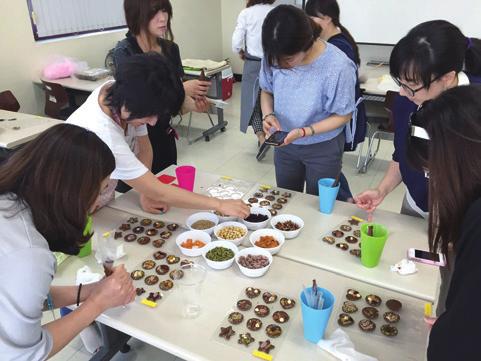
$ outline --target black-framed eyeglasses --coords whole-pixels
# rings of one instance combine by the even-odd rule
[[[401,88],[405,89],[404,90],[409,96],[414,97],[416,93],[426,88],[426,85],[424,85],[416,89],[413,89],[406,84],[402,83],[399,79],[393,77],[394,82]],[[438,76],[431,80],[431,84],[432,83],[438,80],[442,77],[442,75],[438,75]]]

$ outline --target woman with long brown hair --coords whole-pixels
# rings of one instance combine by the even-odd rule
[[[179,48],[175,42],[171,26],[173,11],[172,6],[169,0],[124,0],[124,9],[127,25],[129,30],[125,38],[117,44],[114,50],[114,62],[116,67],[131,55],[153,52],[163,54],[170,62],[178,79],[182,79],[184,75]],[[153,149],[152,173],[156,174],[169,166],[177,163],[176,139],[177,135],[175,131],[170,125],[171,116],[163,114],[159,118],[157,125],[148,127],[148,133]],[[192,80],[183,82],[185,93],[184,103],[182,109],[183,113],[193,111],[205,112],[209,106],[205,97],[210,85],[210,81]],[[128,191],[129,187],[122,186],[118,191]]]
[[[481,315],[477,311],[481,294],[481,230],[479,226],[481,219],[481,89],[479,85],[457,87],[446,91],[434,100],[425,103],[420,110],[411,117],[410,136],[408,142],[407,155],[411,165],[429,174],[429,243],[431,251],[447,254],[449,249],[453,249],[455,257],[454,271],[449,288],[444,311],[433,325],[429,339],[428,360],[479,360],[479,340],[481,340]]]
[[[75,255],[92,235],[83,235],[88,215],[95,209],[99,194],[108,182],[110,173],[115,169],[115,162],[111,151],[94,133],[74,125],[62,124],[51,128],[13,154],[0,168],[0,258],[0,347],[2,359],[29,360],[42,360],[52,356],[65,346],[78,334],[107,309],[132,302],[135,297],[135,290],[129,275],[123,266],[114,267],[112,275],[96,283],[82,286],[51,286],[56,269],[55,251]],[[81,302],[80,306],[68,315],[41,326],[42,311],[74,304]]]

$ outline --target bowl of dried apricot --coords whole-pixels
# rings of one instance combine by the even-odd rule
[[[211,242],[211,236],[207,233],[203,231],[191,230],[192,231],[187,231],[180,234],[178,236],[176,239],[176,243],[182,253],[187,256],[192,257],[196,257],[201,255],[203,250],[204,246]]]
[[[251,244],[255,247],[264,249],[268,251],[273,255],[277,253],[281,248],[285,241],[285,237],[281,231],[274,229],[260,229],[255,231],[251,234],[249,239]]]

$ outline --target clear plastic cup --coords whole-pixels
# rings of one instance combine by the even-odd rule
[[[182,315],[187,318],[196,318],[201,312],[201,295],[202,285],[205,279],[207,271],[203,266],[196,264],[187,264],[180,267],[180,269],[184,272],[184,276],[176,282],[181,292],[183,305],[182,311]]]

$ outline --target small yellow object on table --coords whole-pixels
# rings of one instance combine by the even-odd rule
[[[144,299],[140,302],[143,304],[151,308],[153,308],[157,307],[157,303],[149,300],[148,299]]]
[[[273,360],[273,356],[263,352],[256,350],[255,349],[252,353],[252,355],[259,358],[267,361],[271,361]]]

